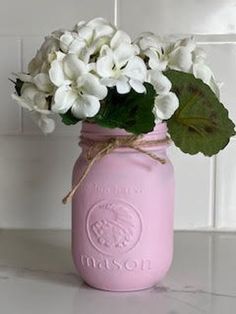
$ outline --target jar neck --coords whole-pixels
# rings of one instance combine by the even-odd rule
[[[99,126],[95,124],[84,122],[82,126],[80,146],[85,150],[96,147],[98,144],[99,148],[102,142],[102,147],[114,141],[113,140],[117,139],[115,146],[115,151],[126,152],[130,152],[130,150],[134,151],[131,146],[137,145],[141,148],[145,148],[145,150],[150,151],[161,150],[165,150],[169,143],[167,136],[167,127],[166,123],[161,123],[155,126],[154,130],[152,132],[145,134],[140,138],[139,137],[138,142],[134,139],[133,144],[126,146],[127,140],[130,142],[129,136],[134,136],[134,134],[126,132],[125,130],[117,128],[112,129]]]
[[[123,137],[133,135],[133,134],[128,132],[123,129],[117,128],[105,128],[93,123],[83,122],[82,124],[81,137],[100,141],[105,140],[109,138],[119,137]],[[166,123],[159,123],[154,127],[153,131],[150,132],[143,135],[143,140],[162,140],[166,138],[168,129]]]

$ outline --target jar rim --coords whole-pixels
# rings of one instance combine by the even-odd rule
[[[87,135],[102,136],[106,137],[121,136],[126,136],[132,134],[121,128],[108,128],[100,126],[94,123],[84,122],[82,124],[82,128],[81,133],[86,136]],[[167,126],[166,122],[162,122],[155,125],[154,129],[150,132],[143,135],[145,136],[154,135],[159,135],[166,134],[168,129],[167,130]]]

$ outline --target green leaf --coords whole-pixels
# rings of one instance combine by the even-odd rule
[[[102,102],[101,108],[98,114],[94,118],[90,120],[104,127],[113,128],[120,128],[124,129],[128,132],[136,134],[140,134],[147,133],[153,130],[155,123],[155,118],[152,112],[154,104],[154,100],[156,95],[155,91],[151,84],[145,82],[146,93],[141,94],[136,92],[132,89],[128,94],[118,94],[115,88],[110,89],[107,97]]]
[[[66,125],[74,125],[80,121],[81,121],[81,120],[73,116],[73,113],[72,115],[71,110],[69,110],[64,114],[60,114],[60,115],[62,118],[62,122]]]
[[[176,112],[168,121],[168,126],[170,135],[175,144],[185,153],[194,154],[200,152],[207,156],[211,156],[217,153],[227,145],[231,136],[235,135],[234,127],[235,127],[234,123],[229,119],[227,110],[222,103],[220,103],[218,99],[208,85],[207,85],[201,80],[195,78],[192,74],[171,70],[164,73],[172,83],[172,89],[177,95],[180,101],[180,105]]]

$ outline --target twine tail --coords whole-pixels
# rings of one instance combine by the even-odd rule
[[[83,174],[79,180],[78,182],[67,195],[63,198],[62,202],[63,204],[67,204],[70,200],[71,201],[74,195],[86,177],[91,169],[94,163],[103,156],[103,154],[107,152],[107,151],[111,149],[111,144],[108,144],[103,148],[89,161],[88,165],[85,170]]]
[[[62,199],[63,204],[67,204],[68,202],[68,201],[72,200],[73,197],[76,192],[82,183],[83,181],[86,177],[95,161],[96,161],[96,158],[95,158],[91,160],[85,170],[79,181],[72,189],[63,199],[63,201]]]

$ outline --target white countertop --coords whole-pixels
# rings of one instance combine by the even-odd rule
[[[0,231],[0,314],[7,314],[126,314],[193,314],[197,313],[218,314],[236,314],[236,234],[230,233],[175,232],[175,252],[173,265],[168,275],[159,285],[152,289],[133,293],[115,293],[98,291],[87,287],[76,274],[72,262],[70,252],[70,231],[9,231]]]

